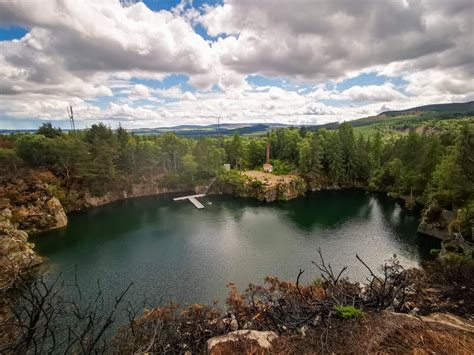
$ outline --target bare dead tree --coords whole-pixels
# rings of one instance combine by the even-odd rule
[[[321,271],[321,275],[325,281],[327,281],[331,283],[332,284],[336,285],[339,280],[344,272],[347,270],[347,266],[342,267],[342,268],[336,275],[333,270],[330,264],[326,264],[321,251],[321,248],[318,248],[319,262],[312,261],[313,264]]]
[[[367,305],[367,307],[372,307],[376,309],[384,309],[397,303],[397,308],[400,309],[403,305],[405,298],[405,291],[408,284],[407,275],[404,269],[396,258],[392,258],[381,267],[381,275],[376,275],[370,267],[356,254],[356,258],[363,264],[365,268],[369,271],[370,275],[367,279],[369,287]]]
[[[41,275],[37,277],[21,274],[16,285],[0,295],[1,316],[0,323],[0,353],[5,354],[30,353],[34,354],[51,353],[56,352],[90,354],[104,353],[108,345],[107,334],[115,320],[115,315],[126,294],[132,285],[131,283],[114,301],[113,305],[109,308],[105,308],[104,296],[99,286],[96,296],[84,305],[82,301],[82,295],[75,276],[75,285],[65,285],[60,274],[53,279]],[[66,299],[63,292],[69,287],[75,287],[79,295],[78,299]]]

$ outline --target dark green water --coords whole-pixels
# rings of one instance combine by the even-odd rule
[[[119,294],[132,280],[134,284],[129,294],[132,300],[141,299],[144,294],[158,302],[174,300],[180,303],[210,302],[214,299],[222,300],[227,293],[226,285],[230,280],[242,287],[251,282],[261,282],[265,275],[277,275],[285,279],[294,279],[300,268],[306,269],[306,281],[314,279],[319,275],[311,265],[311,260],[315,260],[317,247],[321,247],[327,261],[335,267],[350,266],[346,276],[362,281],[367,273],[355,257],[356,252],[374,268],[395,253],[406,267],[418,265],[421,260],[429,257],[429,249],[440,246],[434,240],[416,234],[417,216],[401,209],[396,203],[382,196],[359,191],[340,192],[322,192],[285,203],[265,204],[252,200],[221,196],[214,196],[202,200],[206,208],[198,211],[190,202],[173,202],[169,196],[140,198],[117,202],[81,213],[71,215],[67,228],[38,236],[34,241],[40,254],[48,258],[47,266],[50,273],[62,272],[66,279],[71,279],[76,265],[82,289],[92,292],[99,278],[104,290],[111,295]]]

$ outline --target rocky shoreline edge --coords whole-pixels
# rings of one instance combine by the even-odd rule
[[[12,275],[42,263],[43,258],[35,252],[33,243],[28,241],[27,236],[67,226],[68,221],[67,212],[101,206],[118,200],[185,191],[187,189],[171,189],[160,186],[159,179],[134,184],[127,188],[111,191],[101,196],[92,196],[88,191],[80,194],[69,190],[69,200],[73,200],[66,209],[57,197],[58,193],[53,187],[58,185],[58,179],[48,171],[39,171],[30,170],[21,177],[4,181],[0,190],[0,247],[0,265],[4,271],[0,277],[0,287],[10,284]],[[243,174],[243,178],[236,182],[223,179],[217,182],[210,193],[223,193],[246,198],[255,198],[261,201],[270,202],[281,200],[289,200],[300,197],[309,191],[356,189],[369,190],[366,186],[351,185],[345,186],[334,185],[328,182],[309,182],[296,175],[277,177],[272,181],[264,177]],[[456,232],[449,228],[456,216],[456,212],[440,209],[434,202],[422,210],[418,232],[442,241],[441,256],[451,253],[461,253],[469,257],[474,251],[472,245],[456,236]],[[402,207],[411,209],[415,205],[409,196],[400,196],[388,195],[398,201]],[[196,192],[201,192],[206,186],[195,186]]]

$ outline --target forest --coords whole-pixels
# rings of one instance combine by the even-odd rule
[[[161,135],[135,135],[120,127],[114,130],[100,122],[86,130],[74,132],[63,132],[49,122],[43,124],[35,134],[13,134],[0,137],[0,159],[2,170],[12,173],[24,166],[49,169],[63,181],[63,188],[87,189],[94,195],[101,195],[111,190],[153,177],[158,177],[164,187],[186,189],[217,175],[235,174],[235,170],[260,169],[265,160],[266,144],[270,144],[272,165],[276,174],[298,173],[307,180],[343,186],[361,186],[374,190],[409,196],[415,201],[423,205],[435,198],[442,206],[451,210],[466,208],[466,222],[472,217],[474,206],[472,183],[473,166],[472,157],[474,126],[468,122],[458,122],[438,131],[418,134],[415,128],[405,135],[387,135],[381,129],[370,135],[355,134],[350,124],[344,122],[335,130],[322,129],[311,131],[305,128],[281,128],[275,129],[262,136],[241,136],[237,133],[230,137],[182,138],[171,132]],[[229,163],[233,169],[226,173],[222,167],[224,163]]]

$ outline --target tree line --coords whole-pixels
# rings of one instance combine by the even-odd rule
[[[113,189],[152,177],[159,177],[161,184],[167,187],[191,187],[219,174],[225,174],[222,169],[224,163],[229,163],[234,170],[251,169],[261,169],[266,157],[266,145],[270,143],[272,163],[276,174],[300,173],[307,181],[348,186],[361,185],[376,190],[411,196],[424,203],[434,198],[450,209],[473,204],[472,180],[468,176],[473,170],[473,125],[468,123],[456,125],[442,131],[426,134],[417,133],[415,128],[405,135],[387,137],[379,131],[370,136],[356,135],[350,123],[344,123],[334,130],[320,129],[314,132],[304,128],[278,128],[260,136],[202,137],[197,139],[180,137],[171,132],[161,135],[139,135],[131,133],[121,127],[114,130],[101,123],[92,125],[88,130],[64,133],[49,122],[42,125],[36,133],[2,136],[0,140],[0,161],[4,172],[14,171],[23,165],[48,168],[63,179],[66,185],[79,183],[97,196]]]

